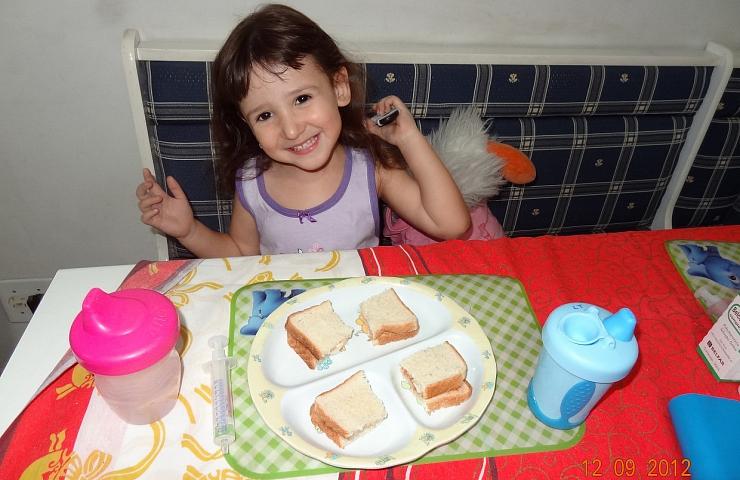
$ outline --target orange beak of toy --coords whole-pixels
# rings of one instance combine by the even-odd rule
[[[487,151],[492,154],[496,155],[504,160],[504,165],[502,174],[505,179],[515,184],[525,184],[533,181],[536,177],[536,169],[532,161],[523,152],[516,148],[509,145],[489,140],[487,147]]]

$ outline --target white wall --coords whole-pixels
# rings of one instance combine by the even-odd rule
[[[0,2],[0,247],[0,278],[51,277],[58,268],[127,263],[156,256],[152,235],[139,222],[134,193],[140,169],[120,57],[120,43],[123,29],[135,26],[147,39],[180,38],[222,39],[238,19],[258,3],[253,1],[151,0],[100,0],[96,1],[4,0]],[[287,1],[312,17],[331,34],[346,40],[454,43],[485,43],[504,46],[575,45],[604,47],[615,46],[686,46],[702,48],[710,39],[736,49],[740,44],[740,3],[736,0],[518,0],[475,0],[447,2],[380,0],[303,1]]]
[[[16,345],[25,331],[26,323],[10,323],[3,309],[0,307],[0,372],[2,372]]]

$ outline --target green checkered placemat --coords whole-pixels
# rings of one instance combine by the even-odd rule
[[[719,256],[729,262],[740,264],[740,242],[696,241],[698,240],[671,240],[666,242],[665,246],[676,268],[679,272],[689,288],[694,292],[702,288],[712,294],[721,298],[731,299],[738,294],[738,290],[723,285],[706,277],[689,274],[690,261],[682,246],[687,246],[694,245],[704,249],[711,247],[716,248]],[[724,281],[727,281],[727,267],[725,266],[720,269],[723,271]],[[710,307],[701,297],[699,301],[706,310]],[[714,317],[710,314],[710,318],[714,321]]]
[[[577,443],[584,433],[585,425],[569,430],[552,429],[537,421],[527,406],[527,386],[534,372],[541,347],[540,328],[521,284],[515,279],[486,275],[440,275],[409,277],[414,281],[432,288],[454,300],[477,319],[491,342],[497,365],[497,381],[492,401],[478,423],[454,441],[436,448],[414,463],[429,463],[449,460],[555,450],[567,448]],[[254,407],[247,381],[247,363],[253,337],[241,335],[238,329],[247,322],[252,310],[252,291],[276,288],[286,291],[297,288],[308,289],[339,281],[339,279],[268,282],[250,285],[238,290],[232,298],[229,340],[229,351],[238,363],[231,373],[237,437],[225,459],[241,474],[256,478],[279,478],[341,471],[295,451],[264,423]]]

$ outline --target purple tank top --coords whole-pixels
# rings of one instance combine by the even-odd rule
[[[255,219],[260,239],[260,254],[293,253],[338,250],[346,250],[379,245],[379,211],[373,159],[367,151],[345,147],[345,160],[343,177],[337,190],[331,197],[322,203],[306,210],[289,209],[277,203],[266,190],[263,174],[252,179],[240,180],[244,175],[244,169],[237,173],[236,191],[241,204]]]

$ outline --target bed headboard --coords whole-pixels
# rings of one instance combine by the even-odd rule
[[[475,106],[490,123],[490,131],[498,140],[523,150],[537,167],[537,180],[524,186],[507,185],[488,205],[510,236],[599,232],[653,228],[671,228],[674,207],[730,77],[733,55],[724,47],[711,43],[706,50],[661,50],[653,51],[542,49],[499,49],[477,46],[453,47],[405,46],[403,51],[385,46],[370,45],[347,50],[351,57],[365,65],[369,102],[393,93],[406,102],[424,134],[433,130],[458,106]],[[213,229],[227,230],[231,211],[231,199],[218,197],[213,167],[215,150],[210,138],[209,68],[220,45],[204,43],[141,41],[138,31],[129,30],[124,34],[123,56],[143,166],[151,167],[160,183],[166,174],[176,176],[189,198],[197,217]],[[158,237],[160,258],[178,258],[190,254],[174,240]]]
[[[672,217],[674,227],[721,224],[740,224],[740,53],[734,55],[735,66],[695,157],[682,189],[676,201]]]

